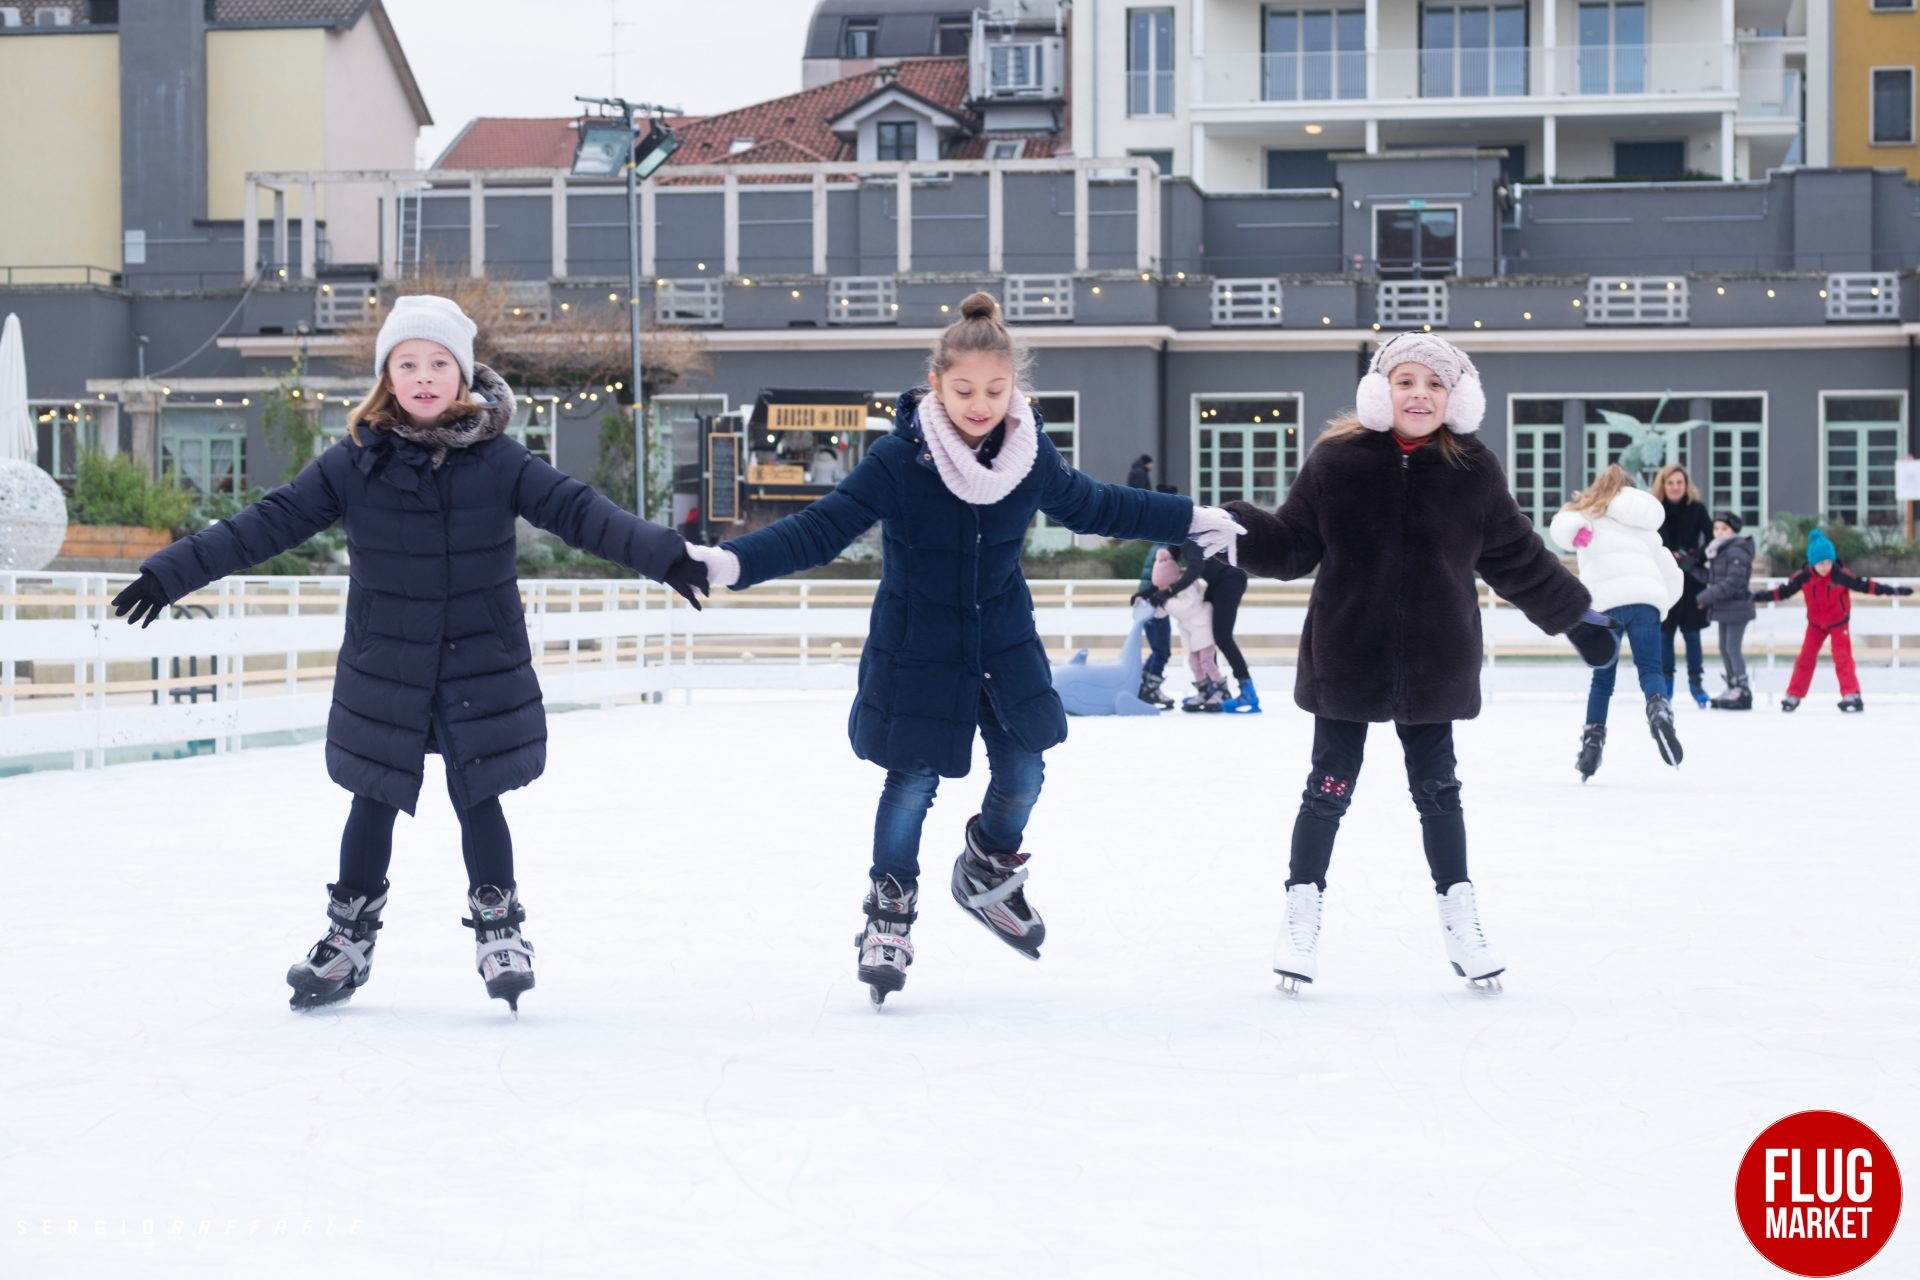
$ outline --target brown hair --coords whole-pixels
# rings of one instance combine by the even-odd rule
[[[1588,488],[1575,494],[1562,510],[1594,516],[1604,515],[1611,502],[1623,489],[1636,487],[1631,475],[1617,464],[1610,464]]]
[[[1676,472],[1682,475],[1687,481],[1686,497],[1688,501],[1696,504],[1701,503],[1702,498],[1686,467],[1679,463],[1669,463],[1661,468],[1656,475],[1653,488],[1653,494],[1663,502],[1667,501],[1665,494],[1666,483],[1669,477]]]
[[[1380,434],[1362,424],[1354,412],[1349,411],[1329,421],[1320,435],[1314,442],[1313,448],[1333,440],[1363,437]],[[1433,433],[1433,444],[1449,465],[1463,469],[1471,466],[1469,451],[1462,437],[1444,424]]]
[[[1031,354],[1024,344],[1016,340],[1002,318],[1000,306],[994,296],[977,290],[962,300],[959,307],[961,318],[944,329],[930,353],[928,371],[930,377],[943,376],[959,356],[977,353],[1004,357],[1012,366],[1016,391],[1025,385],[1031,366]]]
[[[358,429],[363,426],[376,431],[390,430],[399,423],[410,421],[392,389],[390,377],[383,371],[375,387],[358,406],[351,411],[348,418],[348,436],[356,446],[364,444]],[[476,414],[483,406],[470,397],[467,382],[461,377],[454,397],[440,415],[440,421],[454,421]]]

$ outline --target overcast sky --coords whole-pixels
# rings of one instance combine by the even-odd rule
[[[576,110],[573,95],[619,96],[684,108],[689,114],[710,114],[799,90],[805,32],[815,4],[808,0],[384,0],[435,123],[421,133],[418,159],[430,164],[474,116],[562,116]]]

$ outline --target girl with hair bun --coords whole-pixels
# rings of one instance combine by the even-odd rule
[[[1239,526],[1219,509],[1198,507],[1185,497],[1095,482],[1061,459],[1024,391],[1030,356],[1007,329],[993,296],[976,291],[960,303],[961,317],[941,333],[927,361],[927,383],[900,396],[893,433],[879,441],[832,493],[798,513],[717,548],[693,548],[715,587],[742,588],[827,562],[877,521],[883,527],[884,557],[848,728],[855,755],[886,769],[875,822],[857,972],[876,1007],[902,986],[914,953],[910,930],[917,917],[921,829],[941,778],[964,778],[971,768],[976,732],[985,744],[990,776],[979,812],[968,820],[950,881],[955,900],[1003,942],[1037,960],[1046,927],[1023,893],[1029,870],[1022,838],[1043,781],[1043,752],[1066,739],[1068,728],[1019,564],[1028,526],[1037,511],[1076,532],[1178,545],[1191,538],[1231,557]]]

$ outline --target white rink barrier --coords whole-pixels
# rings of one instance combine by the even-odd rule
[[[233,577],[179,602],[171,615],[142,630],[113,617],[109,601],[130,575],[0,572],[0,762],[70,755],[75,768],[103,765],[112,751],[212,740],[219,751],[237,749],[248,736],[314,729],[325,725],[346,597],[345,577]],[[634,579],[532,580],[520,584],[541,684],[550,703],[611,705],[681,689],[851,689],[876,583],[867,579],[770,582],[745,593],[722,592],[699,612],[659,585]],[[1038,580],[1031,584],[1038,630],[1057,661],[1083,646],[1110,657],[1129,628],[1132,580]],[[1255,666],[1292,665],[1311,584],[1256,581],[1242,606],[1235,636]],[[1898,666],[1920,650],[1920,611],[1896,598],[1856,598],[1853,627],[1856,655],[1864,666]],[[1523,659],[1572,659],[1564,640],[1546,636],[1482,587],[1482,622],[1488,665]],[[1797,600],[1761,608],[1745,646],[1756,671],[1792,664],[1804,630],[1804,611]]]

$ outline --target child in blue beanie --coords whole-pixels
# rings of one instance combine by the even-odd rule
[[[1864,707],[1852,654],[1850,631],[1851,593],[1908,596],[1913,594],[1911,587],[1892,586],[1852,574],[1844,568],[1829,537],[1817,528],[1808,536],[1807,565],[1780,587],[1753,593],[1755,603],[1784,600],[1804,590],[1808,621],[1804,641],[1781,705],[1783,712],[1793,712],[1808,693],[1820,650],[1830,637],[1833,645],[1833,660],[1842,695],[1839,707],[1842,712],[1862,712]]]

